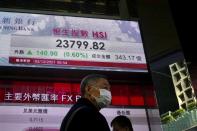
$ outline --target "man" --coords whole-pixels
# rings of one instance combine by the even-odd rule
[[[112,121],[111,124],[112,129],[113,127],[113,131],[133,131],[132,125],[131,122],[128,117],[120,115],[120,116],[115,117]]]
[[[65,117],[62,122],[60,131],[110,131],[108,124],[105,118],[99,111],[103,108],[107,106],[111,103],[111,98],[110,85],[108,81],[105,76],[96,74],[92,74],[94,75],[89,75],[85,77],[82,81],[80,86],[81,90],[81,95],[82,97],[78,100],[76,104],[73,105],[68,113]]]

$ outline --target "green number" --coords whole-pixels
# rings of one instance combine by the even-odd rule
[[[58,52],[56,51],[50,51],[50,56],[57,56],[58,54]]]
[[[70,53],[68,52],[64,52],[64,57],[69,57],[70,55]]]

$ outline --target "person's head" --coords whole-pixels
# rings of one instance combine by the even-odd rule
[[[111,103],[111,98],[110,85],[106,77],[106,76],[98,74],[93,74],[86,76],[82,81],[80,86],[81,90],[81,96],[88,99],[95,105],[100,109],[104,107],[105,107]]]
[[[111,124],[112,129],[113,127],[113,131],[133,131],[132,125],[131,122],[128,117],[120,115],[120,116],[115,117],[112,121]]]

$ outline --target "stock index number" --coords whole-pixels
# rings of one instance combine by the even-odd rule
[[[83,49],[98,50],[105,50],[105,43],[103,42],[95,42],[97,41],[90,42],[86,41],[72,40],[67,40],[57,39],[56,42],[57,43],[56,47],[61,48],[70,48],[70,49],[74,48]]]

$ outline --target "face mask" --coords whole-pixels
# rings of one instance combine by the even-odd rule
[[[105,89],[99,89],[100,91],[100,96],[99,97],[95,97],[95,99],[99,107],[102,108],[106,107],[111,103],[112,95],[111,97],[111,92]]]

